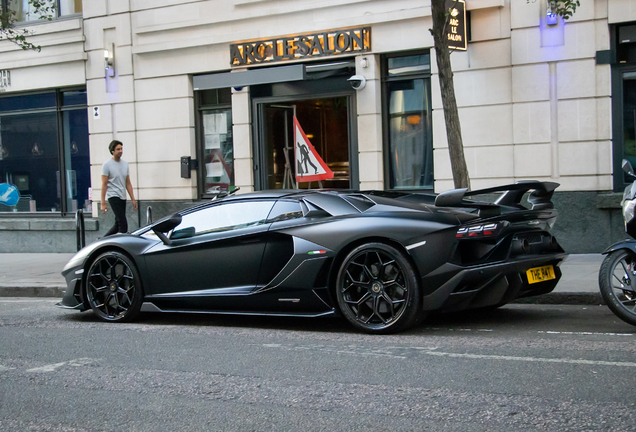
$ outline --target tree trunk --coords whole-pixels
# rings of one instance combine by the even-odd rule
[[[431,32],[433,36],[439,75],[439,80],[445,120],[451,164],[455,188],[466,188],[470,190],[470,180],[464,154],[460,123],[454,89],[453,74],[451,66],[450,55],[447,40],[448,7],[446,5],[446,0],[431,0],[433,28]]]

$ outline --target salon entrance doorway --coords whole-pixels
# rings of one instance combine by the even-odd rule
[[[261,182],[261,189],[295,189],[320,188],[318,182],[296,184],[295,179],[297,167],[294,154],[294,140],[293,119],[294,115],[317,152],[334,174],[334,178],[322,181],[322,188],[336,188],[349,189],[358,187],[357,174],[354,170],[357,164],[351,163],[352,148],[350,102],[350,96],[325,97],[297,100],[264,100],[257,103],[259,137],[261,154],[261,166],[256,170]]]

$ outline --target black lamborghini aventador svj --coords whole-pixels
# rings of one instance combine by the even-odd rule
[[[229,196],[185,210],[135,232],[104,238],[81,249],[62,270],[69,286],[60,306],[84,311],[90,309],[104,321],[131,321],[141,312],[173,312],[305,316],[343,316],[358,329],[372,334],[404,331],[425,317],[429,311],[456,311],[471,308],[498,307],[520,297],[552,292],[561,275],[559,265],[566,255],[549,231],[558,216],[550,200],[558,183],[522,182],[511,185],[469,192],[458,188],[438,195],[379,191],[281,190]],[[500,194],[494,203],[476,201],[475,196]]]

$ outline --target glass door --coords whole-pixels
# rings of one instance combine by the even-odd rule
[[[298,100],[289,100],[281,101],[270,98],[256,102],[258,117],[258,153],[261,161],[257,175],[261,180],[260,189],[315,188],[357,188],[357,173],[353,173],[353,165],[350,160],[351,144],[349,101],[348,96],[340,96]],[[334,178],[322,181],[320,185],[316,182],[296,184],[295,179],[298,163],[295,159],[293,121],[294,114],[317,152],[334,174]],[[352,182],[352,174],[356,176]]]

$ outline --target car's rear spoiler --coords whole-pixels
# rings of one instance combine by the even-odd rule
[[[528,181],[519,181],[518,183],[489,188],[469,191],[465,188],[446,191],[439,194],[435,200],[435,206],[442,207],[459,207],[476,208],[480,210],[480,213],[494,214],[498,214],[501,206],[516,207],[520,206],[521,199],[526,192],[533,190],[528,198],[528,202],[532,205],[532,210],[549,209],[553,208],[553,204],[551,200],[554,191],[560,184],[552,182]],[[494,204],[490,203],[485,203],[464,199],[470,197],[487,194],[497,193],[498,192],[505,192]]]

